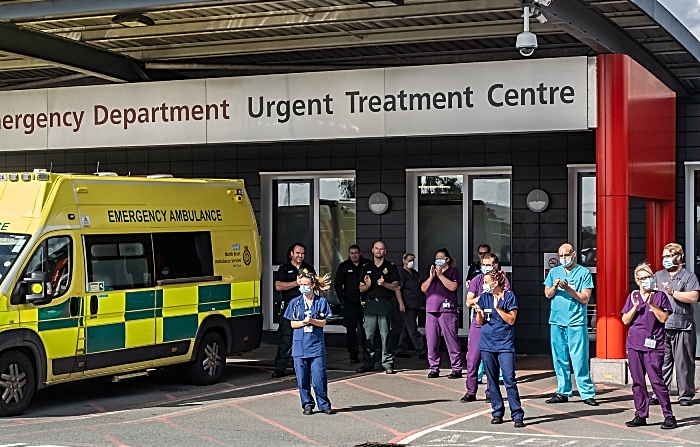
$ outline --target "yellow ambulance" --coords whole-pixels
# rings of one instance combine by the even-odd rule
[[[185,362],[194,383],[215,384],[223,374],[227,354],[245,352],[259,347],[262,333],[260,298],[260,241],[254,214],[242,180],[198,179],[176,179],[169,176],[125,177],[110,173],[91,175],[57,174],[40,171],[0,174],[0,415],[18,415],[27,408],[35,390],[57,383],[107,375],[119,378],[140,375],[151,369]]]

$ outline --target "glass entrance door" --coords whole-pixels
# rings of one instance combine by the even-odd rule
[[[477,259],[478,245],[489,244],[493,253],[501,258],[501,267],[510,272],[511,222],[511,190],[510,167],[495,170],[457,169],[430,171],[407,171],[408,199],[407,203],[408,237],[408,251],[416,254],[418,269],[422,277],[426,276],[438,248],[447,248],[457,262],[456,266],[465,279],[471,260]],[[457,290],[460,310],[460,335],[467,335],[469,314],[464,308],[466,289],[463,285]],[[421,317],[421,325],[425,320]]]

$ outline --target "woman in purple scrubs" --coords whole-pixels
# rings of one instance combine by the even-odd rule
[[[632,388],[635,407],[635,416],[633,420],[626,422],[626,426],[631,427],[645,426],[649,411],[649,397],[645,377],[647,375],[652,388],[658,399],[665,419],[660,428],[665,429],[672,429],[678,426],[672,411],[669,392],[662,378],[661,367],[663,362],[665,333],[664,324],[671,309],[671,305],[665,293],[655,290],[655,279],[651,267],[645,262],[636,267],[634,274],[640,289],[629,294],[622,310],[622,322],[629,327],[626,346],[630,371],[633,382]]]
[[[457,295],[457,290],[461,282],[461,276],[458,269],[454,267],[455,262],[447,249],[441,248],[436,253],[435,262],[430,268],[429,274],[422,284],[421,289],[426,295],[426,318],[425,329],[430,369],[429,378],[437,378],[441,374],[439,369],[440,363],[440,331],[443,334],[450,358],[452,372],[446,377],[453,379],[462,378],[462,365],[460,344],[458,335],[459,319]]]

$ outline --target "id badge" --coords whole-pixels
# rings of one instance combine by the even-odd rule
[[[656,347],[657,341],[653,338],[650,337],[645,340],[644,346],[651,349],[655,349]]]
[[[490,321],[491,313],[492,313],[492,309],[484,309],[484,311],[485,317],[487,321]]]
[[[442,303],[442,307],[445,308],[450,308],[451,306],[449,302],[446,301]]]
[[[305,333],[309,333],[313,332],[313,326],[311,325],[307,325],[303,327]]]

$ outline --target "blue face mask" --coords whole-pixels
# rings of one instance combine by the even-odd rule
[[[662,261],[664,269],[671,269],[675,267],[675,262],[674,264],[673,258],[663,258],[663,261]]]
[[[483,293],[491,293],[493,292],[493,288],[491,288],[491,286],[487,284],[483,284]]]
[[[307,295],[311,292],[311,287],[307,285],[300,285],[299,287],[300,293],[306,296]]]
[[[444,259],[436,259],[435,261],[435,265],[440,266],[444,266],[446,264],[446,260]]]
[[[560,260],[560,264],[565,268],[570,266],[573,262],[572,258],[570,257],[561,257]]]
[[[486,266],[482,265],[481,267],[481,271],[483,274],[487,274],[492,271],[494,267],[492,266]]]
[[[648,278],[641,281],[641,287],[646,290],[653,290],[654,287],[656,283],[654,276],[650,278]]]

